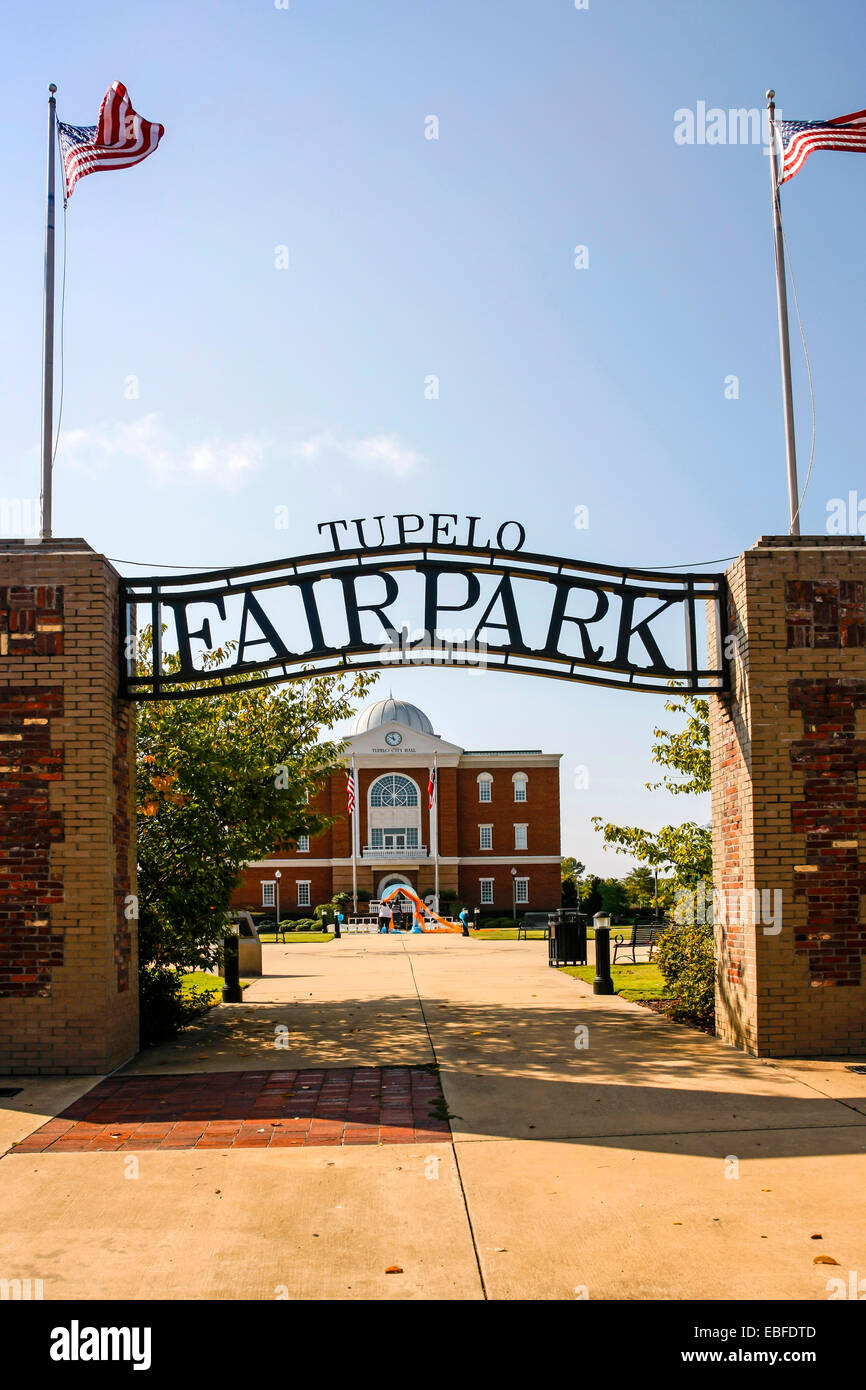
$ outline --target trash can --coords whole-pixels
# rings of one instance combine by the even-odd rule
[[[254,975],[261,976],[263,973],[262,948],[257,928],[249,912],[239,912],[237,916],[238,920],[238,958],[239,972],[241,976]]]
[[[587,928],[585,918],[577,912],[560,910],[549,915],[549,966],[556,967],[563,965],[587,965]]]

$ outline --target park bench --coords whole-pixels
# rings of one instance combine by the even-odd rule
[[[517,939],[529,939],[527,932],[534,931],[541,931],[545,939],[549,939],[549,912],[529,912],[524,914],[522,918],[518,920]]]
[[[617,956],[620,951],[631,954],[632,963],[637,964],[636,951],[639,947],[649,947],[648,961],[652,960],[653,951],[656,940],[667,928],[669,924],[666,920],[652,919],[635,921],[631,928],[631,933],[628,938],[618,935],[613,938],[613,963],[616,963]]]

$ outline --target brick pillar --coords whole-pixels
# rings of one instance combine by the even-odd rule
[[[728,569],[731,693],[710,699],[714,883],[727,899],[727,923],[717,921],[717,1028],[721,1038],[758,1056],[800,1056],[862,1053],[866,1048],[866,927],[860,896],[866,888],[866,803],[860,793],[859,774],[866,766],[866,549],[863,536],[833,537],[764,537]],[[781,931],[772,923],[773,893],[781,893]]]
[[[118,574],[81,539],[44,542],[0,541],[0,1073],[80,1073],[109,1071],[136,1053],[139,1043],[135,904],[134,709],[118,700]]]

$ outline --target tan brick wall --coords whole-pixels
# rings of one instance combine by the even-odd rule
[[[46,745],[52,762],[34,771],[34,795],[29,804],[20,798],[27,740],[8,738],[3,745],[0,797],[7,807],[15,797],[15,825],[20,829],[0,867],[0,886],[32,871],[24,848],[47,858],[49,891],[37,917],[27,909],[26,894],[20,894],[17,920],[0,916],[0,932],[13,952],[23,947],[25,957],[35,934],[49,932],[52,954],[35,993],[24,995],[0,984],[0,1072],[25,1073],[101,1072],[111,1069],[137,1052],[138,1018],[136,921],[126,916],[128,895],[135,894],[133,709],[118,700],[118,577],[112,566],[78,539],[39,545],[3,540],[0,547],[0,604],[0,692],[11,711],[22,691],[56,691],[56,713],[49,710]],[[11,599],[29,588],[37,595],[32,609]],[[53,592],[51,604],[39,601],[44,590]],[[15,891],[5,899],[15,907]]]
[[[727,571],[729,587],[728,633],[733,642],[730,695],[710,697],[714,881],[732,899],[745,891],[781,892],[782,926],[778,934],[752,919],[717,923],[717,1029],[725,1040],[759,1056],[799,1056],[861,1053],[866,1047],[866,979],[862,907],[866,808],[859,793],[858,774],[866,759],[862,737],[866,699],[866,634],[863,597],[866,580],[866,549],[862,537],[764,537]],[[710,630],[710,651],[715,651],[715,632]]]

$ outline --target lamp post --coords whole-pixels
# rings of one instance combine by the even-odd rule
[[[280,933],[280,888],[281,872],[278,868],[275,873],[275,897],[276,913],[275,936],[275,942]]]
[[[516,885],[517,869],[513,866],[510,871],[512,879],[512,914],[515,924],[517,924],[516,907]]]
[[[603,912],[597,912],[593,919],[595,934],[595,953],[596,975],[593,982],[593,993],[597,995],[612,995],[614,991],[610,963],[610,929],[611,923],[610,914]]]

